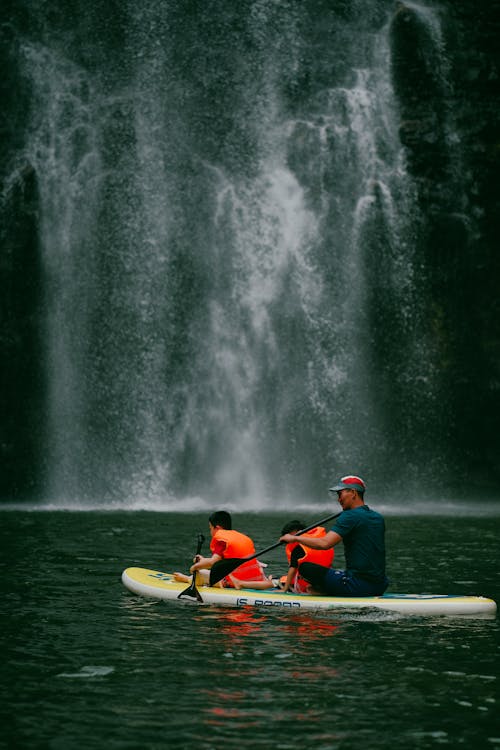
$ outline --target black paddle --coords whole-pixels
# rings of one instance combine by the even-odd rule
[[[194,571],[191,583],[189,587],[184,590],[179,594],[177,598],[180,599],[184,597],[195,599],[200,602],[204,602],[196,586],[196,575],[197,571]],[[202,546],[205,539],[203,534],[199,533],[197,539],[197,548],[195,558],[199,556],[201,551]]]
[[[245,562],[251,560],[268,552],[280,546],[281,542],[278,542],[250,556],[243,558],[229,558],[218,561],[211,567],[210,574],[209,585],[213,586],[218,582],[228,575]],[[298,532],[296,535],[301,535],[306,533],[314,528],[323,524],[339,516],[342,511],[329,516],[313,524]]]

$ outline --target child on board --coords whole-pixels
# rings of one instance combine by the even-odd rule
[[[311,589],[309,582],[302,576],[300,571],[301,565],[305,562],[312,562],[320,565],[329,567],[332,563],[334,558],[334,549],[320,550],[313,549],[302,543],[303,541],[311,538],[315,539],[324,537],[326,533],[325,527],[317,526],[298,538],[302,541],[291,542],[287,544],[285,550],[289,564],[288,573],[282,585],[283,591],[291,590],[296,593],[310,593]],[[305,528],[304,524],[300,521],[296,520],[290,522],[283,527],[281,535],[290,534],[297,535],[301,529]]]
[[[232,529],[232,519],[229,512],[223,510],[212,513],[209,519],[209,529],[211,537],[210,548],[212,555],[208,557],[197,556],[190,569],[191,573],[198,572],[202,584],[207,584],[209,580],[209,570],[217,562],[223,559],[234,558],[243,558],[255,554],[255,547],[251,538],[242,533]],[[249,581],[263,582],[267,580],[263,570],[263,566],[256,558],[244,562],[235,569],[232,573],[221,580],[216,585],[224,587],[235,587],[234,579],[247,586]],[[187,582],[192,578],[180,572],[173,572],[175,580]]]
[[[310,593],[311,588],[308,582],[300,575],[300,567],[303,562],[313,562],[325,566],[331,566],[335,554],[333,548],[326,550],[315,550],[296,541],[286,545],[285,551],[289,565],[287,575],[281,577],[278,581],[270,575],[263,581],[259,580],[251,581],[240,581],[233,575],[233,583],[235,588],[251,588],[259,590],[279,587],[283,592],[292,591],[296,593]],[[298,519],[287,522],[281,531],[281,536],[288,534],[298,534],[306,525]],[[318,526],[307,532],[307,535],[300,535],[301,541],[307,537],[316,538],[325,537],[326,532],[324,527]]]

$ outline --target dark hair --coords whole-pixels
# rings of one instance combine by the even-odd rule
[[[299,531],[305,528],[305,526],[303,522],[299,520],[293,520],[285,524],[281,532],[281,536],[291,533],[295,531]]]
[[[221,526],[223,529],[230,530],[232,529],[232,521],[230,513],[226,511],[216,511],[209,516],[209,522],[214,526]]]

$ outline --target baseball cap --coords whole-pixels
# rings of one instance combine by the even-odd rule
[[[335,486],[329,488],[331,492],[335,492],[344,489],[354,489],[362,493],[366,490],[365,482],[358,476],[352,475],[348,475],[341,478]]]

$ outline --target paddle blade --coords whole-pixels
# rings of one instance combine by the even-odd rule
[[[225,577],[229,575],[237,568],[245,562],[247,562],[245,558],[228,558],[215,562],[210,571],[209,585],[213,586]]]
[[[203,603],[203,599],[196,586],[196,581],[197,575],[196,570],[193,574],[191,583],[189,587],[184,590],[178,595],[177,599],[185,598],[189,598]],[[200,554],[203,543],[205,539],[204,535],[198,532],[197,541],[197,548],[195,558]]]
[[[187,598],[203,603],[203,599],[196,586],[196,574],[193,574],[192,581],[189,587],[179,593],[177,599]]]

